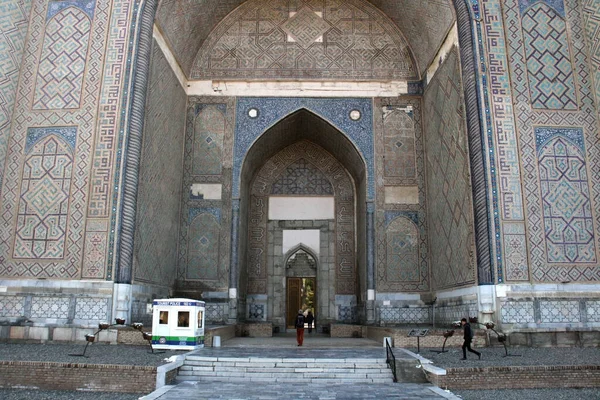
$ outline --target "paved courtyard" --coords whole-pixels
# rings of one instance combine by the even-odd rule
[[[213,382],[185,382],[162,392],[156,392],[144,399],[176,400],[201,399],[246,399],[250,400],[291,399],[339,400],[344,399],[475,399],[488,398],[496,400],[600,400],[600,390],[592,389],[478,390],[460,391],[451,393],[429,385],[410,384],[354,385],[292,384],[258,383],[248,384]],[[223,347],[201,349],[202,355],[240,356],[293,357],[297,358],[366,357],[382,358],[386,355],[380,343],[365,339],[333,339],[323,336],[308,336],[302,349],[295,346],[294,336],[288,334],[270,338],[237,338],[223,342]],[[94,363],[128,363],[132,365],[159,365],[165,363],[168,356],[185,352],[170,352],[163,354],[151,354],[145,346],[106,345],[94,344],[88,348],[89,358],[72,357],[68,354],[81,352],[83,344],[14,344],[0,343],[0,360],[72,361]],[[600,348],[513,348],[509,351],[523,357],[503,357],[503,348],[483,348],[483,361],[472,359],[462,362],[458,360],[460,349],[450,348],[448,353],[439,355],[422,348],[421,355],[434,361],[438,367],[473,367],[503,365],[529,365],[600,364]],[[0,389],[0,400],[132,400],[142,397],[136,394],[112,393]]]

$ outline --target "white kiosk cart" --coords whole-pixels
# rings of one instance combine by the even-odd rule
[[[171,299],[157,299],[153,301],[152,345],[153,349],[169,349],[174,350],[181,349],[186,350],[204,347],[205,302],[191,299],[179,298]]]

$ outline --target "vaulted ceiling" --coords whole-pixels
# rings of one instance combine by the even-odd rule
[[[157,11],[156,22],[185,74],[190,77],[194,62],[200,50],[212,31],[234,10],[247,1],[259,1],[257,0],[161,0]],[[387,16],[397,27],[406,40],[414,58],[418,72],[421,76],[430,64],[455,20],[455,15],[451,0],[369,0],[369,3],[377,8]],[[308,5],[341,2],[346,0],[288,0],[293,7],[301,2]],[[353,2],[362,1],[367,2],[367,0],[352,0]]]

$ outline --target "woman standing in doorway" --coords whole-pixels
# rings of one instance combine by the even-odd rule
[[[309,310],[305,319],[306,319],[306,321],[308,329],[308,333],[311,334],[313,326],[313,323],[315,319],[312,313],[313,312]]]

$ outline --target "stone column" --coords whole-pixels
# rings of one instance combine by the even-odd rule
[[[137,53],[135,63],[135,74],[133,81],[131,108],[128,128],[127,143],[124,159],[124,171],[122,201],[120,213],[121,226],[120,231],[120,239],[115,268],[115,283],[131,284],[133,276],[133,259],[135,230],[137,207],[138,181],[139,175],[143,130],[145,115],[146,98],[153,36],[153,27],[157,4],[158,0],[152,0],[145,3],[144,7],[141,11],[140,30]]]
[[[375,235],[374,228],[375,230],[374,218],[375,206],[373,201],[368,201],[366,205],[367,212],[366,217],[366,241],[367,271],[367,290],[366,313],[367,324],[371,324],[374,323],[375,317],[374,309],[375,297],[375,270],[374,266],[375,258],[375,247],[374,243],[375,239]]]
[[[237,291],[238,293],[238,282],[239,256],[238,252],[239,244],[240,203],[240,199],[232,199],[232,215],[231,238],[230,264],[229,275],[229,322],[234,324],[237,320],[238,298]]]
[[[112,321],[106,321],[113,324],[115,318],[121,318],[125,319],[127,325],[132,322],[131,319],[132,311],[131,313],[132,297],[132,284],[115,283],[113,289]]]

